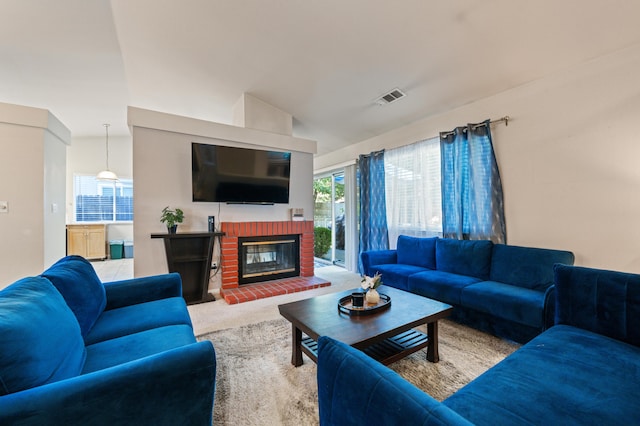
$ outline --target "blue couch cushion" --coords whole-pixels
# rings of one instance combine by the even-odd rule
[[[640,346],[640,329],[636,319],[640,317],[640,275],[613,271],[600,270],[591,268],[556,265],[555,270],[556,302],[556,324],[565,324],[575,326]]]
[[[91,328],[106,306],[106,295],[105,290],[92,265],[83,257],[72,255],[61,259],[40,275],[49,279],[62,295],[77,318],[83,337],[87,335]]]
[[[489,314],[493,316],[537,328],[542,330],[545,324],[544,317],[544,309],[545,293],[538,291],[493,281],[483,281],[466,287],[462,290],[460,304],[465,307]]]
[[[408,279],[408,290],[414,293],[449,304],[460,305],[462,289],[470,285],[480,281],[478,278],[441,271],[433,271],[429,270],[411,275]]]
[[[86,374],[139,359],[172,349],[191,344],[196,342],[192,328],[186,325],[174,325],[172,326],[161,327],[97,343],[86,347],[87,355],[82,374]]]
[[[0,396],[77,376],[81,371],[85,361],[86,353],[79,326],[73,314],[56,288],[47,279],[40,277],[28,277],[20,280],[0,291]]]
[[[444,404],[475,424],[507,425],[512,424],[563,425],[607,425],[617,418],[620,423],[632,422],[640,418],[640,403],[638,399],[638,384],[640,380],[640,348],[584,330],[569,326],[554,326],[535,338],[495,366],[445,400]]]
[[[554,264],[558,263],[572,265],[574,261],[574,254],[568,251],[514,246],[502,244],[494,244],[491,263],[490,280],[501,282],[540,291],[544,291],[554,283]]]
[[[470,241],[468,240],[443,239],[436,239],[436,262],[437,270],[447,272],[474,277],[484,280],[488,279],[490,273],[492,249],[493,243],[487,240]]]
[[[85,344],[87,345],[159,327],[171,325],[192,325],[184,299],[180,297],[174,297],[104,311],[91,330],[85,338]]]
[[[436,269],[435,247],[437,238],[422,238],[400,235],[397,241],[397,263],[402,264],[418,266],[431,269]]]
[[[428,269],[423,267],[403,264],[385,264],[381,265],[375,265],[374,270],[382,275],[382,280],[384,284],[390,286],[403,290],[408,290],[408,278],[412,275],[421,272],[428,271]]]

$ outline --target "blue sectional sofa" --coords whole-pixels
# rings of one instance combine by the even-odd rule
[[[573,265],[575,255],[568,251],[495,244],[488,240],[475,241],[434,238],[419,238],[400,235],[395,250],[364,251],[361,256],[365,274],[371,276],[377,272],[381,273],[384,284],[408,291],[452,305],[454,309],[452,315],[453,319],[493,334],[523,343],[533,338],[553,323],[554,302],[553,267],[556,263]]]
[[[640,419],[640,285],[640,275],[570,266],[558,265],[554,268],[557,304],[554,325],[442,402],[438,402],[406,381],[394,372],[356,349],[326,337],[319,338],[318,361],[318,388],[320,425],[360,425],[365,424],[388,425],[592,425],[637,424]]]
[[[88,260],[78,256],[69,256],[60,260],[39,276],[23,278],[0,291],[0,425],[211,425],[216,369],[215,351],[210,341],[196,342],[186,305],[181,295],[181,280],[179,274],[168,274],[102,284]]]

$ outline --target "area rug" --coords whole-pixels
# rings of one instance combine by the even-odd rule
[[[210,340],[214,344],[217,360],[217,371],[214,410],[214,425],[318,425],[316,365],[304,355],[304,365],[295,369],[291,364],[291,325],[284,318],[218,331],[200,336],[199,340]],[[440,363],[426,362],[426,351],[420,351],[389,366],[406,379],[438,400],[444,399],[517,349],[519,345],[483,333],[453,322],[445,320],[439,323]]]

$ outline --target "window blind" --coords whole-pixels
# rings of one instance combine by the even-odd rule
[[[132,179],[121,179],[115,182],[108,182],[96,180],[95,176],[75,174],[73,180],[74,184],[75,218],[75,222],[102,222],[133,221],[133,183]]]
[[[398,235],[409,235],[426,237],[431,236],[438,236],[442,234],[442,223],[440,151],[439,138],[436,137],[409,145],[385,151],[385,186],[387,221],[390,247],[395,248]]]

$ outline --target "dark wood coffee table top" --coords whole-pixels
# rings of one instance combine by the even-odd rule
[[[285,304],[279,305],[280,314],[293,324],[293,344],[292,363],[297,366],[302,364],[300,349],[301,333],[305,334],[316,343],[320,336],[328,336],[362,350],[366,349],[377,343],[401,334],[421,324],[428,324],[429,341],[432,361],[437,363],[437,321],[449,315],[452,309],[450,305],[387,286],[380,286],[377,291],[391,297],[391,306],[374,314],[361,316],[351,316],[338,311],[338,302],[341,298],[349,295],[357,289],[315,297]],[[311,355],[303,346],[302,350],[315,361],[313,352]],[[400,358],[395,356],[392,362]]]

